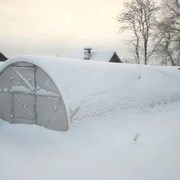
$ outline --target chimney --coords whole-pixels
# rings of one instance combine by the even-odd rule
[[[89,60],[91,57],[91,52],[92,48],[84,48],[84,58],[85,60]]]

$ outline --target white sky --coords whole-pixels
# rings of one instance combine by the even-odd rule
[[[95,50],[115,50],[119,52],[120,57],[125,55],[128,52],[124,40],[125,39],[124,34],[118,33],[118,24],[115,19],[116,16],[120,10],[122,10],[124,0],[0,0],[0,22],[1,26],[0,31],[0,51],[9,57],[24,54],[47,55],[56,56],[56,54],[65,55],[71,51],[80,51],[83,47],[88,46],[92,47]]]

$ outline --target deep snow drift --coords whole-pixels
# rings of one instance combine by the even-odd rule
[[[109,74],[106,76],[107,67],[98,62],[96,69],[102,67],[100,74],[94,74],[87,79],[87,74],[93,72],[94,66],[86,62],[87,69],[80,70],[71,65],[64,69],[65,65],[61,67],[63,78],[67,78],[68,81],[64,80],[61,81],[67,91],[66,94],[73,98],[71,107],[72,111],[72,126],[69,131],[65,133],[48,130],[44,128],[33,125],[12,125],[0,120],[0,180],[53,180],[122,180],[180,180],[180,174],[179,170],[180,162],[180,110],[180,71],[174,68],[151,67],[149,66],[125,65],[119,66],[109,65]],[[80,84],[88,80],[91,86]],[[72,83],[75,89],[66,89]],[[61,63],[72,63],[71,61],[65,60]],[[77,104],[78,93],[80,98]],[[79,108],[73,111],[73,107]],[[63,74],[64,73],[70,73],[69,75]],[[83,73],[84,76],[78,76]],[[77,93],[76,90],[82,90]],[[137,139],[134,143],[134,141],[137,135]],[[79,85],[79,87],[74,86]]]
[[[180,100],[180,71],[176,68],[159,67],[116,63],[96,62],[82,60],[78,60],[59,58],[52,58],[33,56],[19,56],[21,57],[14,58],[7,61],[0,67],[0,72],[11,63],[22,62],[26,62],[34,64],[38,66],[48,73],[57,86],[65,103],[71,121],[81,120],[88,117],[96,117],[110,111],[117,111],[128,108],[147,108]]]

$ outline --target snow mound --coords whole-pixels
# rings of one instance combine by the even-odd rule
[[[117,111],[129,108],[142,108],[144,109],[162,104],[172,103],[180,100],[180,71],[174,68],[160,67],[139,65],[125,64],[101,63],[89,61],[85,61],[62,58],[52,58],[33,56],[22,56],[6,61],[0,68],[1,71],[10,64],[18,62],[27,62],[32,63],[38,66],[48,73],[59,89],[64,101],[71,120],[81,120],[86,117],[96,117],[110,111]]]

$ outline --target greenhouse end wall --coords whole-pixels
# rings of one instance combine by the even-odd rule
[[[45,71],[35,65],[28,63],[19,62],[17,63],[11,64],[4,69],[0,74],[0,118],[11,123],[16,123],[35,124],[51,129],[61,131],[65,131],[69,129],[68,118],[64,102],[61,95],[59,90],[53,81]]]

